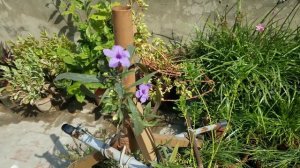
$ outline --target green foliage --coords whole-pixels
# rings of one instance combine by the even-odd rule
[[[28,53],[32,52],[32,54],[36,55],[40,60],[41,67],[45,70],[51,79],[61,72],[65,71],[65,65],[62,59],[65,56],[71,55],[76,49],[75,44],[70,41],[64,36],[58,37],[57,35],[53,35],[51,38],[44,30],[40,35],[40,39],[36,39],[36,38],[32,36],[28,36],[28,37],[24,39],[20,38],[15,42],[10,41],[8,44],[10,47],[15,59],[26,59]]]
[[[84,74],[93,75],[99,74],[101,76],[106,73],[107,67],[107,62],[106,58],[103,54],[102,50],[105,48],[111,48],[114,43],[114,39],[112,27],[111,22],[111,10],[112,6],[117,4],[112,4],[105,0],[96,1],[92,0],[62,0],[59,6],[62,14],[73,22],[80,36],[78,43],[77,54],[65,56],[64,61],[67,66],[67,70],[68,72]],[[87,86],[87,81],[81,81],[80,85],[78,82],[63,86],[66,87],[69,95],[75,95],[78,101],[82,102],[86,94],[79,88],[84,86],[91,91],[93,91],[98,88],[92,88]],[[105,88],[104,84],[99,88]],[[109,83],[109,80],[104,83]]]
[[[184,167],[184,162],[185,162],[183,157],[179,154],[178,149],[179,151],[179,146],[177,145],[172,149],[171,149],[165,146],[159,146],[158,149],[162,156],[161,159],[160,163],[152,163],[151,166],[155,168],[179,168]]]
[[[157,72],[153,72],[151,73],[146,75],[142,78],[137,81],[130,86],[129,87],[128,89],[132,87],[134,87],[141,84],[148,82]]]
[[[43,87],[45,84],[45,78],[44,74],[43,69],[40,64],[40,59],[37,57],[33,51],[26,53],[26,56],[22,59],[18,59],[14,60],[14,67],[10,68],[11,67],[1,65],[0,67],[3,72],[3,77],[10,83],[12,88],[7,89],[7,91],[11,93],[11,98],[15,100],[20,101],[21,104],[33,104],[35,100],[38,100],[42,95]]]
[[[155,116],[151,114],[151,103],[148,104],[145,108],[146,113],[142,115],[144,116],[142,117],[138,110],[136,106],[137,106],[130,97],[128,100],[127,98],[127,104],[128,108],[131,113],[129,115],[131,118],[133,122],[133,130],[135,134],[136,135],[140,135],[145,128],[147,127],[151,127],[155,126],[156,122],[149,122],[146,120],[152,119],[148,116],[151,116],[153,120],[153,118],[157,116]]]
[[[105,88],[105,84],[95,75],[82,74],[76,73],[61,73],[63,74],[59,74],[55,79],[55,81],[58,81],[63,79],[65,80],[69,80],[74,81],[72,84],[67,87],[67,92],[71,95],[75,95],[76,98],[78,102],[82,102],[85,100],[85,96],[90,96],[94,98],[95,98],[94,93],[91,91],[101,88]]]
[[[151,115],[152,111],[150,102],[144,109],[145,112],[143,116],[141,116],[137,107],[137,103],[132,100],[134,93],[128,92],[128,88],[123,88],[122,83],[128,74],[128,70],[123,70],[122,74],[112,71],[113,76],[112,79],[115,84],[110,86],[102,97],[101,101],[103,106],[101,113],[111,113],[115,112],[114,120],[119,120],[117,121],[122,122],[126,114],[131,117],[133,124],[133,128],[135,135],[139,135],[145,127],[149,127],[155,125],[155,122],[149,122],[146,120],[152,119],[156,116]],[[143,83],[148,83],[150,79],[156,73],[151,73],[140,79],[129,88],[134,87]]]
[[[35,100],[47,95],[47,90],[48,88],[44,86],[53,82],[53,78],[58,74],[66,70],[66,68],[62,57],[64,56],[61,52],[62,50],[67,51],[69,55],[74,51],[75,45],[71,42],[64,36],[60,37],[56,35],[52,37],[48,36],[46,32],[41,32],[40,40],[38,40],[32,36],[28,36],[28,37],[24,39],[20,38],[15,42],[9,42],[10,49],[13,54],[13,59],[6,62],[6,65],[1,65],[1,69],[4,71],[3,76],[11,85],[6,91],[11,93],[13,99],[19,101],[23,104],[27,104],[29,103],[33,104]]]
[[[83,61],[85,64],[83,71],[93,68],[90,71],[96,70],[97,61],[99,58],[104,59],[104,56],[102,52],[103,48],[110,48],[114,44],[113,33],[111,22],[111,12],[112,4],[105,0],[101,0],[96,2],[92,0],[63,0],[60,5],[63,15],[71,17],[80,35],[80,39],[77,41],[80,45],[82,52],[87,54],[86,57],[77,58],[76,61],[79,67]],[[82,60],[82,62],[77,62],[78,60]]]
[[[133,122],[133,129],[135,134],[138,135],[142,132],[145,127],[153,126],[156,122],[149,122],[145,119],[152,119],[156,116],[151,115],[152,109],[150,102],[145,108],[145,112],[144,116],[141,116],[137,108],[137,103],[132,100],[134,93],[128,92],[129,89],[137,86],[144,83],[148,83],[151,79],[157,72],[153,72],[144,76],[144,77],[138,80],[127,88],[124,89],[123,82],[127,76],[136,72],[133,70],[129,70],[123,67],[123,72],[118,72],[121,70],[117,68],[112,68],[108,69],[105,76],[104,76],[99,73],[98,76],[94,75],[83,74],[75,73],[63,73],[59,75],[55,78],[56,81],[63,80],[68,80],[77,81],[67,88],[68,93],[75,95],[78,101],[80,102],[84,101],[85,95],[95,95],[89,90],[100,88],[104,88],[104,84],[106,88],[105,92],[102,96],[100,102],[103,107],[101,111],[103,113],[116,113],[114,119],[122,122],[125,116],[129,115]],[[132,56],[135,49],[133,46],[129,46],[130,53]],[[106,84],[108,80],[110,84]]]
[[[225,135],[233,135],[236,139],[234,143],[230,139],[223,137],[219,140],[214,136],[207,140],[207,147],[202,150],[206,167],[226,166],[240,162],[240,166],[251,166],[251,162],[258,163],[263,167],[288,167],[299,166],[299,156],[297,152],[299,148],[300,138],[299,98],[300,70],[299,66],[300,60],[300,51],[299,28],[293,29],[289,27],[299,6],[299,2],[282,23],[268,15],[262,21],[267,27],[262,33],[255,30],[255,25],[242,22],[238,18],[232,28],[219,22],[212,24],[206,23],[206,29],[197,32],[196,37],[189,43],[185,61],[182,65],[186,67],[184,78],[190,81],[189,86],[192,93],[198,95],[199,102],[192,101],[188,103],[190,107],[179,104],[179,109],[185,113],[189,111],[191,115],[207,117],[211,123],[221,119],[226,119],[231,125]],[[213,80],[215,85],[213,92],[207,95],[202,95],[201,90],[203,86],[202,80],[207,76]],[[241,157],[246,155],[252,158],[243,162]],[[195,114],[191,109],[192,108],[201,109]],[[199,78],[199,82],[192,82]],[[201,124],[195,120],[196,124]]]

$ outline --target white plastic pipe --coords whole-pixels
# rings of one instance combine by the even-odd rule
[[[221,127],[223,127],[227,125],[227,123],[228,122],[224,121],[216,124],[206,126],[193,130],[195,135],[196,135],[196,136],[205,132],[206,132],[217,129]],[[177,137],[185,137],[187,133],[185,132],[175,135]]]
[[[133,157],[131,157],[125,154],[122,154],[120,151],[97,139],[83,130],[79,127],[76,128],[71,125],[67,124],[62,125],[62,130],[66,133],[74,137],[88,145],[99,151],[100,151],[101,155],[109,159],[113,159],[121,163],[122,165],[126,165],[130,168],[149,168],[149,167],[142,163],[138,161]]]

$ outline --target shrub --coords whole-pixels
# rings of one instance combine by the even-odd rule
[[[65,71],[66,67],[63,61],[63,57],[72,53],[75,48],[74,43],[70,42],[65,36],[59,37],[55,34],[53,37],[49,37],[46,32],[41,32],[40,41],[32,36],[28,36],[28,37],[24,39],[20,38],[15,42],[10,41],[8,43],[10,47],[13,54],[13,59],[5,63],[8,65],[1,65],[0,67],[3,71],[3,76],[10,84],[6,91],[10,92],[13,99],[19,101],[23,104],[32,104],[38,99],[47,95],[47,89],[46,84],[52,83],[55,76]]]
[[[87,74],[93,75],[98,74],[102,77],[107,71],[107,61],[105,57],[102,52],[103,49],[112,47],[114,43],[114,39],[112,26],[111,19],[111,9],[114,4],[108,1],[104,0],[97,1],[93,0],[61,0],[57,5],[58,8],[56,12],[59,11],[65,18],[73,23],[76,28],[76,30],[79,34],[79,38],[77,42],[77,54],[65,56],[63,59],[67,67],[67,71],[69,72]],[[86,95],[86,91],[84,91],[83,87],[90,91],[94,91],[99,88],[106,88],[107,83],[97,83],[99,84],[92,83],[80,82],[73,82],[63,85],[64,86],[57,85],[57,87],[62,87],[66,88],[67,92],[70,96],[75,96],[78,102],[84,102]],[[67,26],[64,28],[68,28]]]

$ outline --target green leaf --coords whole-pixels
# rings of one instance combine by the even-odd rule
[[[155,105],[153,109],[153,113],[156,113],[159,107],[160,107],[162,96],[159,88],[156,84],[155,86],[156,93],[155,96]]]
[[[133,56],[135,51],[135,47],[132,45],[128,45],[127,47],[128,53],[129,51],[131,58]]]
[[[95,15],[91,15],[90,18],[91,19],[99,21],[106,20],[107,18],[107,16],[99,15],[93,14]]]
[[[102,45],[99,45],[95,47],[94,50],[98,51],[102,51],[104,49]]]
[[[153,77],[151,76],[153,76],[158,72],[153,72],[149,74],[140,79],[127,88],[128,89],[132,87],[134,87],[141,84],[146,83]]]
[[[91,33],[90,27],[87,27],[86,32],[85,32],[88,38],[91,38],[92,31]]]
[[[63,56],[63,60],[66,64],[75,65],[76,65],[76,63],[74,59],[75,58],[73,58],[69,56],[65,56],[64,58]]]
[[[144,115],[147,114],[151,114],[152,110],[152,105],[151,100],[145,107],[144,111]]]
[[[94,83],[99,82],[99,80],[96,75],[81,74],[77,73],[61,73],[63,74],[59,74],[55,79],[55,81],[63,79],[73,80],[74,81],[78,81],[86,83]]]
[[[101,89],[106,88],[102,83],[101,83],[85,83],[84,85],[89,89],[94,89],[103,88]]]
[[[80,88],[81,84],[80,82],[76,82],[71,85],[67,87],[67,92],[72,95],[75,95],[76,93],[76,91],[77,93]]]
[[[169,160],[171,162],[175,162],[176,161],[176,157],[178,153],[179,144],[178,142],[174,148]]]
[[[133,130],[135,135],[140,135],[144,129],[145,127],[144,125],[141,117],[140,114],[137,109],[136,106],[131,98],[128,98],[128,107],[131,113],[131,114],[128,115],[131,117],[131,118],[133,122]]]
[[[101,105],[107,95],[109,94],[110,90],[111,89],[106,89],[102,96],[101,97],[100,102],[99,100],[99,105]]]
[[[81,103],[85,100],[85,96],[84,93],[80,92],[77,92],[75,95],[77,101]]]
[[[122,85],[120,83],[116,83],[115,86],[115,90],[117,93],[119,98],[122,99],[124,95],[124,93]]]

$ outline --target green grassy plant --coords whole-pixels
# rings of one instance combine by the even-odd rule
[[[195,37],[188,46],[185,62],[185,66],[203,67],[200,73],[198,68],[188,70],[195,72],[189,82],[194,89],[192,94],[198,94],[198,109],[197,116],[206,116],[210,122],[215,122],[221,119],[225,119],[229,122],[229,126],[222,137],[216,138],[215,132],[205,140],[208,146],[201,150],[205,161],[205,167],[212,167],[216,166],[227,167],[232,164],[236,166],[253,166],[253,162],[260,167],[291,167],[299,166],[299,162],[300,120],[299,114],[300,78],[300,50],[299,27],[291,28],[290,26],[299,8],[298,2],[284,21],[280,22],[270,15],[273,10],[268,13],[266,17],[259,21],[265,25],[265,31],[254,30],[256,25],[243,22],[239,17],[232,27],[217,22],[213,24],[207,23],[203,31],[198,31]],[[215,82],[214,91],[207,95],[201,95],[202,82],[192,82],[197,79],[203,78],[205,74]],[[195,120],[196,126],[201,124],[199,120]],[[186,103],[196,104],[195,101]],[[188,110],[191,114],[193,116],[192,110]],[[246,155],[246,160],[242,161]]]

